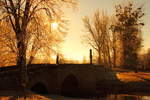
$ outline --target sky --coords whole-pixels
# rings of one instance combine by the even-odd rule
[[[65,58],[77,60],[81,60],[86,57],[87,57],[88,60],[89,55],[89,51],[90,47],[84,44],[82,40],[82,36],[86,34],[83,22],[82,23],[82,18],[85,16],[92,16],[92,15],[97,9],[102,10],[104,10],[109,15],[111,15],[115,13],[115,11],[114,6],[119,3],[126,0],[78,0],[78,8],[77,10],[65,9],[65,15],[69,22],[68,29],[69,27],[68,33],[62,46],[61,47],[61,51],[65,56]],[[136,4],[144,4],[144,9],[145,15],[143,18],[145,25],[142,30],[143,42],[143,49],[145,50],[148,48],[150,48],[150,28],[150,0],[127,0],[130,1],[134,1],[138,3]]]

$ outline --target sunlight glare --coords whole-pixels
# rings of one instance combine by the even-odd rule
[[[57,29],[58,27],[58,23],[56,22],[55,22],[51,23],[52,30],[53,29]]]

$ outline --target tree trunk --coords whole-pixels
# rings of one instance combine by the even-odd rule
[[[107,45],[106,49],[108,58],[109,67],[112,67],[111,60],[110,52],[110,48],[108,43],[107,41],[106,47]]]
[[[34,60],[34,56],[31,56],[29,59],[28,65],[32,64],[33,60]]]
[[[106,55],[106,51],[104,49],[103,52],[103,56],[105,68],[107,65],[108,67]]]
[[[113,47],[113,67],[116,67],[116,49],[117,48]]]
[[[101,53],[99,49],[98,56],[98,64],[101,64]]]
[[[26,46],[23,38],[20,38],[17,44],[18,52],[17,63],[17,67],[19,70],[19,84],[20,90],[24,95],[26,93],[27,87],[27,73],[26,58]]]

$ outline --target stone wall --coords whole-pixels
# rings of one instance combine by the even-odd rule
[[[69,88],[76,89],[72,92],[76,92],[80,94],[93,94],[95,93],[97,88],[97,84],[99,84],[99,82],[104,82],[109,80],[110,81],[117,80],[117,79],[114,72],[108,68],[104,68],[103,66],[86,64],[73,64],[55,65],[41,64],[37,64],[35,65],[31,65],[28,67],[28,71],[29,87],[31,89],[35,86],[39,86],[36,84],[41,84],[47,89],[48,93],[60,94],[63,90],[64,92],[66,87],[66,92],[71,90],[68,89],[69,85],[71,87]],[[16,69],[12,69],[9,71],[5,70],[0,73],[0,90],[3,89],[13,89],[17,90],[18,86],[18,82],[17,73]]]

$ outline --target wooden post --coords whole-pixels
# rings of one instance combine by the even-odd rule
[[[92,49],[90,49],[90,56],[89,54],[90,60],[90,64],[92,64]]]
[[[59,64],[59,54],[57,54],[56,60],[56,64]]]

